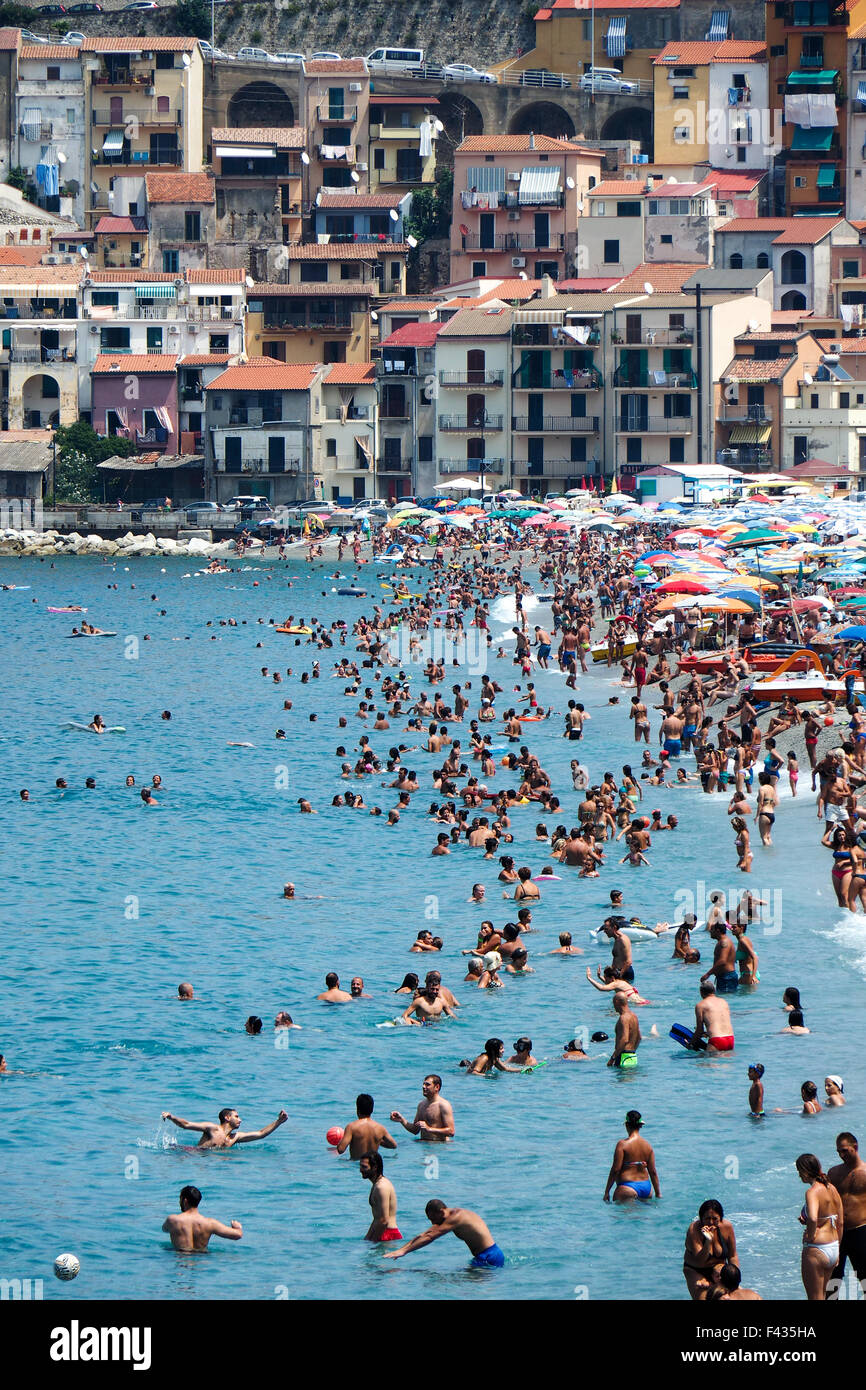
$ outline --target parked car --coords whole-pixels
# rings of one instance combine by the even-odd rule
[[[34,8],[33,13],[42,17],[61,17],[67,13],[66,9],[62,5],[56,4],[48,4]]]
[[[294,66],[300,66],[305,60],[305,55],[301,53],[289,52],[279,52],[272,55],[275,61],[288,64]]]
[[[444,76],[447,80],[463,82],[477,82],[493,84],[497,83],[497,77],[492,73],[479,70],[471,65],[462,63],[453,63],[445,66],[443,70]]]
[[[27,29],[22,29],[20,32],[22,40],[28,44],[48,44],[50,41],[48,36],[38,35]]]
[[[579,81],[578,85],[581,90],[627,94],[635,94],[640,90],[637,82],[623,79],[622,74],[615,69],[589,68],[584,72]]]
[[[236,55],[238,60],[247,61],[269,62],[270,58],[266,50],[258,47],[244,46],[239,48]]]
[[[424,65],[424,50],[419,48],[412,48],[382,47],[374,50],[367,56],[366,60],[370,70],[385,73],[391,72],[399,74],[408,73]]]
[[[311,60],[322,60],[341,61],[341,55],[334,52],[324,51],[320,51],[311,53]]]
[[[124,11],[146,11],[157,10],[159,7],[155,0],[133,0],[133,3],[128,4],[123,7]]]
[[[199,40],[200,48],[205,59],[225,59],[228,55],[218,48],[213,48],[209,42],[205,40]]]
[[[226,509],[239,509],[244,513],[258,511],[269,513],[273,510],[268,499],[260,495],[234,495],[226,505]]]
[[[72,47],[80,47],[85,41],[85,35],[78,31],[70,31],[60,39],[60,44]]]
[[[545,69],[527,69],[515,75],[519,84],[524,86],[547,87],[563,89],[570,88],[571,82],[561,74],[555,74]]]
[[[81,14],[102,13],[104,8],[93,0],[85,0],[85,2],[72,5],[67,8],[67,14]]]

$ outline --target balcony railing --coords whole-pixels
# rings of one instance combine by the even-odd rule
[[[599,417],[595,416],[544,416],[539,419],[532,419],[527,416],[516,416],[512,418],[512,429],[518,433],[540,433],[573,434],[596,433],[599,427]]]
[[[153,107],[142,110],[124,110],[120,115],[113,115],[110,110],[94,109],[92,116],[93,125],[120,128],[126,128],[133,120],[142,126],[168,126],[175,127],[182,124],[182,111],[175,109],[160,112]]]
[[[151,167],[156,166],[182,166],[184,157],[182,150],[174,150],[155,152],[149,150],[131,151],[107,155],[101,151],[91,155],[91,161],[94,166],[127,166],[147,165]]]
[[[464,371],[439,371],[439,384],[446,388],[468,389],[477,390],[501,388],[504,384],[504,372],[500,370],[468,370]]]
[[[238,299],[229,306],[225,305],[200,305],[191,303],[185,306],[185,316],[189,321],[200,322],[225,322],[242,319],[244,311],[242,300]]]
[[[504,472],[505,460],[496,458],[474,459],[446,459],[440,458],[438,462],[439,472],[443,474],[466,474],[470,476],[480,476],[488,474],[496,474],[500,475]]]
[[[760,423],[769,423],[774,416],[770,405],[758,404],[740,404],[726,403],[721,406],[718,418],[720,422],[729,423],[748,421]]]
[[[300,473],[302,465],[301,458],[291,458],[275,461],[260,457],[244,459],[240,462],[227,462],[224,458],[215,460],[215,467],[216,471],[229,474],[268,473],[284,473],[296,475]]]
[[[533,233],[496,233],[490,236],[473,235],[461,236],[461,250],[482,250],[494,252],[512,252],[546,250],[563,250],[565,246],[565,236],[561,233],[550,232],[546,238],[539,238]]]
[[[152,448],[164,448],[169,438],[169,433],[163,426],[155,426],[145,431],[135,429],[135,440],[138,445],[146,445]]]
[[[716,451],[716,464],[735,467],[752,466],[765,466],[772,463],[772,451],[766,448],[755,446],[733,446],[727,449]]]
[[[37,347],[13,347],[9,353],[9,361],[13,363],[38,364],[51,363],[74,363],[76,359],[75,349],[65,350],[61,348],[55,349],[41,349]]]
[[[0,319],[31,320],[51,320],[76,319],[78,315],[77,304],[75,300],[64,301],[70,308],[41,305],[34,305],[30,300],[20,300],[13,304],[6,304],[0,303]]]
[[[637,335],[627,333],[624,340],[619,345],[625,347],[643,348],[650,347],[691,345],[694,341],[694,331],[690,329],[678,328],[648,328]]]
[[[322,124],[353,124],[357,119],[358,109],[357,105],[347,105],[335,107],[327,103],[321,103],[316,108],[318,121]]]
[[[563,345],[557,328],[535,325],[516,325],[512,332],[512,343],[517,346],[534,347],[547,347]],[[600,332],[598,328],[594,328],[590,332],[584,345],[590,347],[600,345]]]
[[[692,429],[692,422],[691,417],[641,416],[620,418],[616,428],[618,433],[638,434],[649,433],[662,433],[677,434],[690,433]]]
[[[799,63],[801,69],[815,69],[819,70],[823,69],[824,63],[824,59],[823,54],[813,54],[801,53]]]
[[[152,86],[155,82],[155,70],[135,71],[130,69],[115,68],[111,71],[104,71],[93,74],[91,83],[95,86],[115,87],[119,88],[129,86],[138,88]]]
[[[411,463],[409,459],[379,456],[376,467],[379,472],[392,473],[407,473],[411,471]]]
[[[267,331],[283,331],[287,332],[315,330],[336,331],[350,331],[352,327],[351,317],[347,316],[327,315],[318,314],[307,317],[303,315],[281,315],[279,319],[265,318],[264,327]]]
[[[229,426],[258,426],[283,422],[282,411],[277,412],[277,407],[240,407],[230,408],[229,417]]]
[[[201,402],[203,399],[203,389],[201,385],[195,386],[184,386],[181,387],[180,394],[181,401],[185,403],[190,402]]]
[[[336,471],[347,472],[371,471],[371,463],[364,457],[358,457],[351,455],[328,456],[322,460],[324,466]]]
[[[564,194],[560,191],[544,194],[533,195],[529,198],[520,199],[517,189],[513,191],[500,190],[487,193],[474,193],[470,190],[464,190],[461,194],[461,206],[464,211],[479,212],[494,211],[498,209],[520,210],[533,207],[560,208],[564,205]]]
[[[619,366],[614,373],[614,385],[619,388],[628,389],[648,388],[669,389],[697,389],[697,377],[693,371],[669,372],[637,372]]]
[[[345,416],[339,408],[328,406],[325,417],[328,422],[338,422],[367,421],[371,418],[372,406],[359,406],[357,407],[348,407]]]
[[[458,415],[439,415],[439,430],[447,432],[479,432],[483,431],[498,432],[502,430],[503,424],[503,415],[491,415],[485,413],[483,418],[474,416]]]
[[[325,150],[338,148],[321,142],[318,147],[318,157],[320,161],[328,165],[339,166],[356,163],[357,152],[355,145],[346,145],[341,147],[344,152],[341,156],[326,155]]]
[[[547,478],[561,478],[582,477],[592,465],[585,461],[577,461],[569,459],[558,458],[556,459],[544,459],[541,463],[523,459],[517,459],[513,461],[513,472],[515,477]]]
[[[541,381],[528,382],[519,370],[513,382],[513,391],[534,391],[561,390],[576,391],[601,389],[603,385],[601,374],[595,369],[579,368],[567,373],[559,371],[549,376],[542,377]]]

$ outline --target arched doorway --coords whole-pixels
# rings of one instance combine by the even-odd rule
[[[56,427],[60,422],[60,388],[56,378],[47,374],[35,374],[26,380],[22,389],[22,412],[24,428],[43,428]]]
[[[238,128],[271,127],[289,128],[295,124],[294,106],[288,95],[273,82],[259,81],[250,83],[239,89],[230,100],[228,108],[228,126]]]
[[[572,138],[575,133],[575,125],[569,114],[553,101],[536,101],[521,107],[512,119],[509,128],[509,134],[542,134],[555,138]]]
[[[791,249],[782,255],[780,268],[781,272],[781,284],[807,284],[807,272],[806,257],[801,251]]]
[[[599,138],[604,140],[639,139],[643,153],[650,153],[652,141],[652,118],[649,110],[642,107],[627,107],[623,109],[618,109],[603,122]]]
[[[780,310],[805,310],[807,307],[806,297],[801,293],[797,291],[788,291],[781,297],[780,306]]]

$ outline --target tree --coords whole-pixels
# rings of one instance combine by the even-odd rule
[[[55,496],[58,501],[83,502],[98,500],[100,490],[97,464],[113,456],[128,457],[136,451],[133,441],[115,436],[100,437],[87,422],[78,421],[71,425],[59,427],[55,433],[56,462],[55,469]]]
[[[434,185],[424,187],[413,193],[410,215],[407,221],[407,230],[419,243],[432,238],[448,236],[450,229],[453,183],[453,170],[441,167],[436,170]]]
[[[209,38],[211,31],[211,14],[210,7],[205,0],[179,0],[176,8],[177,24],[177,32],[201,38]]]
[[[9,171],[5,180],[5,183],[23,193],[26,192],[30,184],[30,179],[21,166],[14,166]]]

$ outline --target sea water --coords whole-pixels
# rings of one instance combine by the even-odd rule
[[[321,652],[257,624],[257,619],[355,619],[383,596],[375,564],[363,569],[369,599],[337,598],[332,568],[291,564],[197,577],[189,560],[0,561],[2,581],[32,584],[30,593],[0,593],[4,704],[0,822],[4,855],[1,1049],[12,1073],[2,1077],[5,1235],[0,1278],[44,1278],[49,1298],[684,1299],[683,1234],[705,1197],[720,1199],[736,1230],[745,1282],[768,1298],[801,1297],[798,1153],[814,1150],[829,1167],[840,1128],[863,1136],[866,1069],[859,1031],[866,970],[866,920],[837,910],[805,767],[796,801],[785,795],[768,850],[753,827],[754,872],[739,875],[724,798],[689,789],[647,789],[643,806],[677,814],[679,829],[654,836],[649,869],[617,864],[625,845],[608,843],[601,878],[581,881],[570,871],[543,889],[527,942],[535,972],[490,995],[461,982],[481,919],[509,920],[496,862],[465,846],[431,859],[438,826],[427,818],[434,755],[407,753],[423,788],[398,826],[329,803],[349,786],[386,810],[398,799],[378,778],[341,782],[336,745],[354,750],[364,726],[330,669],[354,644]],[[673,963],[671,940],[635,946],[637,984],[652,1005],[638,1010],[644,1041],[635,1071],[558,1061],[564,1042],[584,1030],[615,1031],[609,997],[592,990],[583,973],[610,958],[588,933],[605,917],[611,887],[623,888],[626,914],[667,921],[717,887],[732,895],[747,887],[771,901],[771,921],[749,932],[760,957],[761,986],[731,999],[737,1051],[714,1059],[685,1052],[666,1036],[672,1022],[692,1023],[700,969]],[[369,1188],[355,1164],[326,1147],[326,1130],[353,1118],[357,1092],[368,1091],[400,1147],[383,1153],[406,1237],[423,1230],[430,1197],[480,1210],[508,1259],[500,1272],[468,1271],[465,1248],[449,1238],[395,1264],[365,1242]],[[561,738],[562,719],[526,726],[526,739],[550,773],[566,825],[577,819],[568,761],[578,753],[594,778],[641,760],[627,717],[629,694],[604,665],[579,678],[577,696],[593,717],[579,746]],[[656,1155],[663,1200],[621,1208],[601,1203],[613,1150],[627,1109],[639,1108]],[[214,1241],[206,1258],[174,1254],[160,1226],[188,1182],[202,1189],[204,1214],[244,1223],[241,1243]],[[408,1001],[394,992],[407,971],[437,967],[462,1004],[458,1019],[423,1028],[382,1028]],[[193,1153],[195,1137],[159,1120],[162,1111],[211,1122],[226,1105],[238,1108],[244,1128],[261,1128],[285,1106],[290,1121],[267,1140],[226,1153]],[[458,1137],[448,1146],[421,1144],[388,1118],[392,1108],[412,1117],[427,1072],[442,1074]],[[467,1077],[457,1065],[495,1035],[509,1045],[523,1033],[549,1065],[528,1076]],[[849,1106],[803,1119],[800,1083],[841,1072]],[[534,843],[538,807],[512,811],[515,861],[540,872],[550,848]],[[362,975],[372,999],[334,1008],[314,1001],[328,970]],[[498,602],[488,669],[503,688],[499,709],[508,708],[518,669],[494,652],[513,622],[510,601]],[[88,620],[119,633],[114,639],[66,641],[77,617],[44,611],[67,602],[88,606]],[[801,988],[810,1036],[782,1036],[784,986]],[[749,1119],[747,1066],[763,1062],[767,1119]],[[558,671],[533,673],[543,702],[562,712],[569,694]],[[97,712],[127,733],[99,737],[61,727]],[[50,1280],[52,1259],[70,1249],[82,1263],[74,1284]],[[370,739],[378,753],[414,740],[399,721]],[[445,938],[441,956],[408,953],[421,926]],[[586,951],[576,960],[547,955],[563,929]],[[159,810],[144,807],[138,791],[160,773]],[[302,1031],[271,1032],[277,1010],[289,1009]],[[303,687],[296,676],[318,658],[323,677]],[[243,1031],[250,1013],[266,1021],[261,1037]],[[193,981],[195,1002],[176,1000],[179,981]],[[467,903],[474,881],[488,888],[483,905]],[[711,941],[698,931],[693,939],[709,966]],[[319,815],[299,815],[299,796],[309,796]],[[261,676],[262,665],[285,674],[281,685]],[[295,901],[281,898],[285,881],[296,883]],[[588,1046],[602,1060],[613,1042]]]

